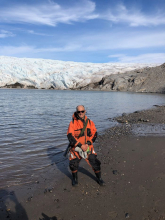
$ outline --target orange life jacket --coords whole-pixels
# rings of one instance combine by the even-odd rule
[[[79,137],[80,134],[84,126],[86,119],[87,121],[87,117],[86,115],[84,121],[83,121],[76,116],[76,113],[74,113],[72,117],[72,120],[69,125],[67,133],[67,136],[71,146],[74,147],[78,146],[81,147],[81,145],[85,144],[92,145],[95,140],[96,140],[97,136],[97,132],[94,122],[89,119],[85,130],[81,137]]]

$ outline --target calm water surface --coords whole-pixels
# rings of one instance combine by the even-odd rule
[[[114,125],[108,118],[112,118],[123,113],[123,112],[127,113],[152,107],[155,103],[161,105],[165,103],[165,95],[155,94],[142,94],[118,92],[80,91],[67,91],[45,90],[34,90],[12,89],[0,89],[0,187],[28,182],[29,178],[32,174],[37,175],[43,174],[46,167],[50,166],[52,157],[66,148],[68,142],[66,135],[67,129],[73,113],[77,105],[82,104],[86,107],[88,117],[95,122],[97,128],[100,133],[105,129]]]

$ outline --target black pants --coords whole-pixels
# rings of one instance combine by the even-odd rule
[[[101,166],[101,162],[97,159],[97,155],[93,154],[90,154],[88,157],[88,159],[86,159],[87,163],[91,166],[94,171],[95,172],[99,172],[101,169],[100,164]],[[78,171],[79,164],[81,160],[81,159],[76,158],[72,160],[70,160],[69,165],[71,171],[74,172]]]

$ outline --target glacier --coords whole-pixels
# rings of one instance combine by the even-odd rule
[[[64,61],[45,59],[22,58],[12,57],[0,56],[0,86],[1,88],[16,84],[17,83],[23,85],[23,88],[27,88],[48,89],[52,88],[55,89],[73,89],[80,88],[88,84],[97,82],[101,80],[105,76],[113,74],[122,73],[128,71],[150,67],[155,67],[161,64],[131,63],[86,63],[80,62]]]

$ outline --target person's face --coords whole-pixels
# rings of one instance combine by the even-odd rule
[[[77,110],[77,113],[79,117],[83,119],[85,115],[86,112],[83,106],[79,106]]]

